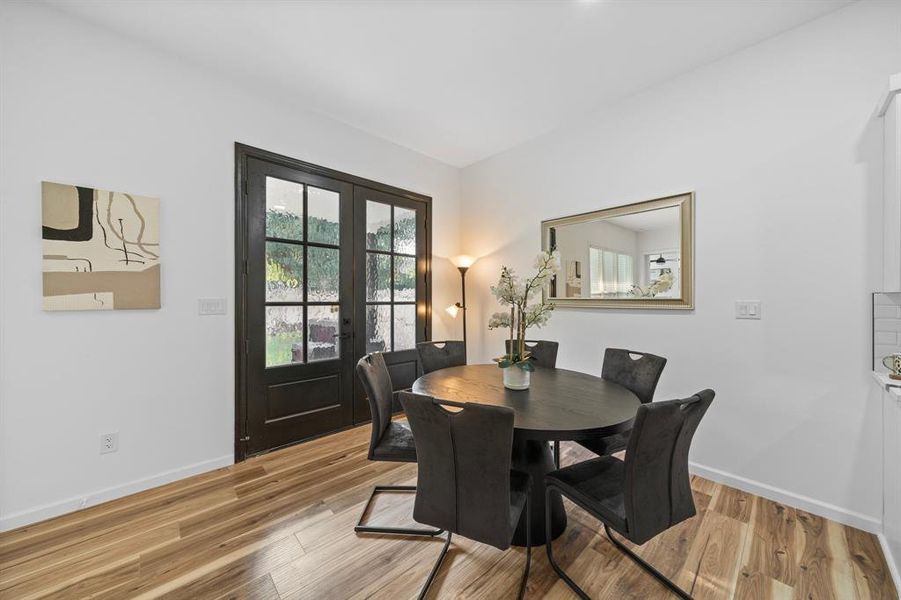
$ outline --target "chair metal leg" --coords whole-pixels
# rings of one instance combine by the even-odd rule
[[[523,600],[525,593],[530,570],[531,558],[531,502],[527,497],[525,510],[526,512],[526,538],[527,542],[526,551],[526,559],[518,596],[518,600]],[[419,600],[424,600],[433,582],[448,551],[452,537],[452,533],[448,531],[448,536],[440,554],[430,573],[428,578],[419,595]]]
[[[668,578],[662,574],[614,537],[609,527],[605,523],[604,528],[607,536],[616,547],[647,572],[653,576],[675,594],[686,600],[692,600],[692,597]]]
[[[604,524],[605,533],[615,546],[674,593],[685,600],[693,600],[691,596],[634,553],[613,536],[609,526]],[[561,579],[583,600],[591,600],[589,596],[572,580],[554,560],[549,528],[547,524],[548,530],[548,542],[546,546],[549,561],[552,567]],[[547,486],[545,495],[549,498],[552,486]],[[546,514],[546,523],[549,523],[549,514]],[[546,501],[546,506],[550,505]]]
[[[375,487],[366,504],[355,528],[355,532],[365,533],[418,536],[431,537],[443,533],[443,529],[427,528],[380,527],[376,526],[363,525],[363,520],[366,516],[374,497],[381,492],[400,492],[407,493],[416,491],[416,486],[390,486],[384,485]]]
[[[563,581],[583,600],[591,600],[589,596],[574,582],[554,560],[552,548],[552,540],[550,506],[550,495],[552,491],[552,486],[546,486],[545,516],[546,530],[546,550],[550,564],[554,570]]]
[[[452,533],[448,531],[447,539],[437,560],[432,569],[426,582],[419,595],[419,600],[424,600],[430,587],[433,582],[446,555],[452,538]]]
[[[560,441],[554,441],[553,453],[554,463],[556,469],[560,469]]]
[[[518,596],[518,600],[523,600],[525,593],[530,568],[531,558],[531,543],[532,539],[531,534],[531,502],[528,495],[527,498],[525,507],[526,515],[526,560],[520,588]]]

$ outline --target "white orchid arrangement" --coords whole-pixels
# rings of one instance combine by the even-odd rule
[[[553,250],[540,252],[533,263],[536,273],[533,277],[523,280],[515,274],[513,270],[504,266],[497,284],[491,287],[492,292],[501,306],[509,307],[508,311],[494,313],[489,320],[489,329],[509,328],[510,351],[495,360],[500,368],[517,367],[526,371],[533,371],[534,367],[525,346],[526,330],[531,327],[541,327],[547,323],[554,308],[554,304],[541,298],[537,304],[530,304],[560,269],[560,259],[559,252]]]

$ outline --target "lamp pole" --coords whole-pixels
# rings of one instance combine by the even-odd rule
[[[467,356],[467,335],[466,314],[467,310],[465,292],[465,276],[469,267],[461,266],[457,268],[461,274],[462,300],[461,305],[461,309],[463,313],[463,331],[464,353],[464,362],[466,362]]]

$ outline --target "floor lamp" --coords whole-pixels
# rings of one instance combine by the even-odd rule
[[[465,281],[465,275],[468,270],[477,259],[467,255],[459,255],[450,260],[457,268],[461,275],[461,282],[462,302],[458,302],[445,309],[452,318],[456,318],[459,313],[462,312],[463,326],[464,360],[465,362],[467,351],[466,308]]]

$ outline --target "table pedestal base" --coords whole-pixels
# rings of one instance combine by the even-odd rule
[[[514,436],[512,452],[512,468],[530,474],[532,478],[532,489],[530,497],[532,547],[546,544],[545,511],[545,491],[544,476],[555,469],[551,450],[547,441],[519,440]],[[567,520],[560,494],[552,493],[551,504],[552,538],[556,539],[565,531]],[[526,514],[524,510],[511,544],[522,547],[526,546]]]

